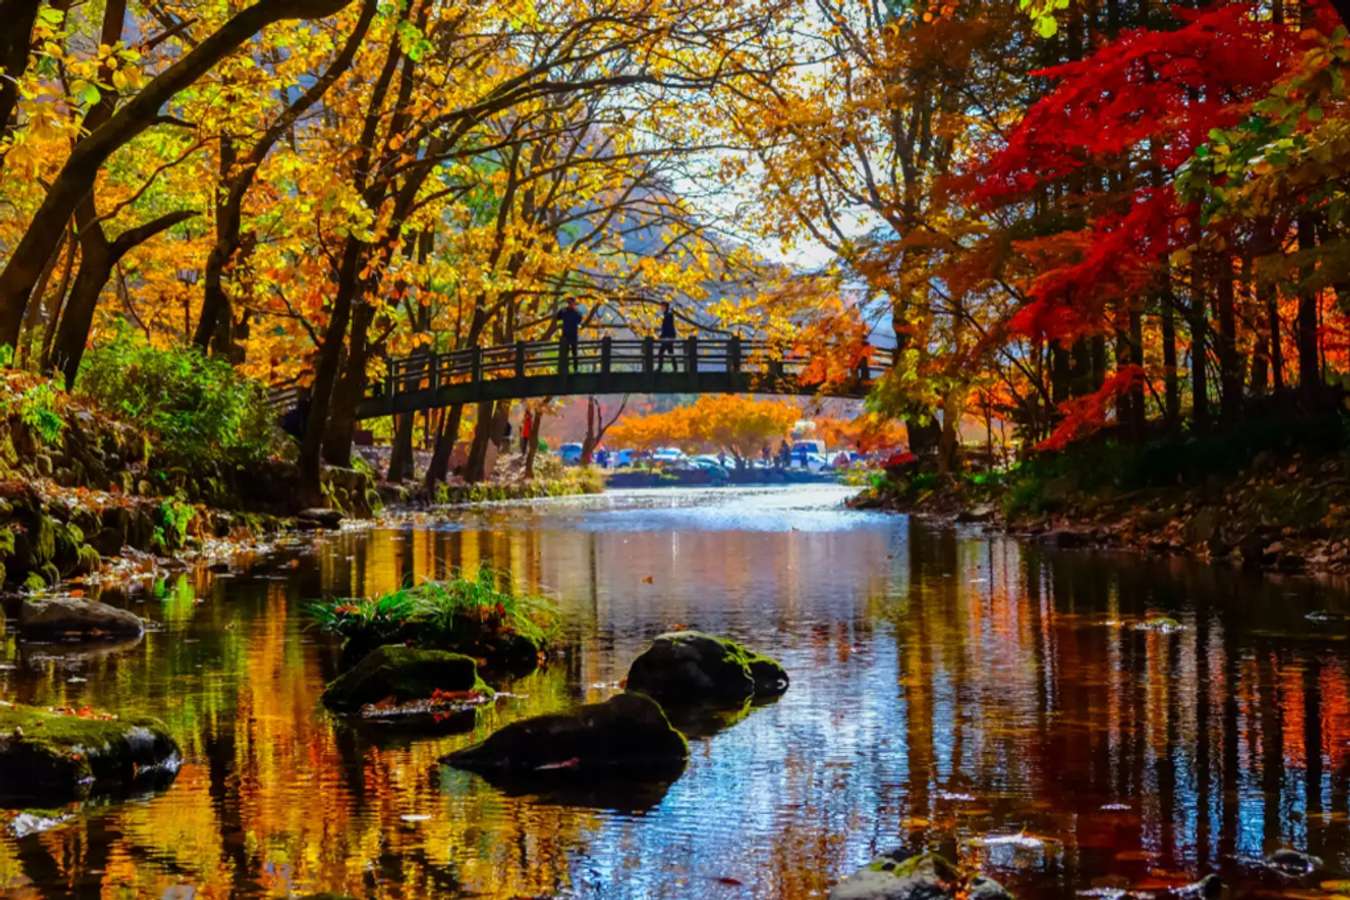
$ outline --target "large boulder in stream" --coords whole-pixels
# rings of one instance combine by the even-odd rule
[[[22,605],[19,616],[20,631],[25,639],[58,639],[74,637],[80,639],[104,639],[138,637],[144,632],[144,623],[136,614],[101,602],[69,596],[27,598]]]
[[[323,702],[330,708],[340,712],[358,712],[366,705],[387,702],[399,704],[428,699],[436,695],[479,701],[493,696],[493,691],[478,676],[475,660],[471,657],[447,651],[415,648],[402,645],[385,645],[372,650],[360,662],[331,682],[324,691]]]
[[[689,752],[687,741],[670,723],[661,707],[652,698],[630,691],[617,695],[602,703],[584,705],[572,713],[537,716],[508,724],[480,743],[448,754],[442,761],[450,766],[490,776],[507,776],[591,774],[619,771],[639,775],[646,773],[657,775],[682,769]]]
[[[955,866],[939,854],[928,852],[906,857],[901,851],[881,857],[844,879],[831,890],[828,900],[954,900],[958,895],[974,900],[1012,900],[1011,895],[994,880],[979,875],[967,880]]]
[[[35,803],[50,807],[97,794],[130,793],[165,786],[177,772],[181,759],[179,748],[161,721],[149,717],[123,718],[84,713],[77,715],[18,705],[0,704],[0,805],[21,805]]]
[[[655,638],[650,647],[632,662],[627,678],[627,685],[630,689],[647,694],[663,704],[676,706],[694,704],[739,705],[753,697],[771,697],[784,693],[789,683],[787,673],[775,659],[754,652],[729,639],[696,631],[679,631],[662,634]]]

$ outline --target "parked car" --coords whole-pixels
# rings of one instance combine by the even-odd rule
[[[693,466],[708,472],[713,476],[714,480],[720,480],[730,478],[730,473],[727,467],[723,466],[716,457],[704,455],[691,458],[690,462]]]
[[[563,443],[558,450],[558,455],[563,464],[568,465],[576,465],[580,463],[583,451],[583,446],[579,443]]]
[[[622,449],[614,452],[612,459],[612,464],[614,468],[629,467],[635,463],[635,452],[631,449]]]
[[[684,462],[687,458],[686,454],[682,450],[672,447],[664,447],[656,450],[652,455],[653,462],[661,464],[667,464]]]

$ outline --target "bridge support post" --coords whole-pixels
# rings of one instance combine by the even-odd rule
[[[524,341],[517,341],[515,345],[515,377],[522,380],[525,376],[526,360],[526,345]]]
[[[737,335],[733,335],[728,342],[727,357],[727,366],[729,374],[734,377],[740,375],[741,363],[741,338]]]
[[[428,375],[429,387],[434,392],[438,389],[439,385],[440,363],[440,359],[439,355],[434,353],[427,354],[426,363],[429,370]]]
[[[691,336],[686,339],[686,363],[687,373],[691,376],[696,376],[698,369],[698,341],[697,336]]]
[[[471,379],[474,383],[479,383],[482,379],[482,347],[474,346],[471,352],[471,361],[470,365]]]
[[[386,375],[383,392],[391,401],[396,391],[395,372],[395,360],[392,358],[386,358]]]
[[[612,339],[608,334],[601,339],[601,374],[605,376],[609,376],[611,369]]]
[[[655,358],[654,339],[650,336],[643,337],[642,354],[642,370],[649,387],[655,387]]]

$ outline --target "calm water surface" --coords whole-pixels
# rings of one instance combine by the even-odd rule
[[[185,763],[173,786],[160,795],[87,810],[39,833],[12,820],[0,840],[0,889],[13,896],[200,897],[301,895],[319,891],[382,897],[802,898],[823,896],[837,879],[885,849],[932,846],[995,875],[1031,897],[1064,897],[1116,887],[1157,888],[1218,870],[1246,892],[1325,896],[1350,886],[1279,885],[1256,878],[1255,860],[1279,846],[1318,853],[1333,873],[1350,870],[1350,647],[1345,620],[1308,614],[1350,612],[1345,595],[1305,581],[1251,578],[1184,562],[1047,551],[975,532],[932,530],[905,518],[842,510],[843,488],[665,490],[485,508],[318,539],[313,551],[263,559],[245,574],[185,576],[130,604],[158,626],[134,646],[84,657],[6,637],[0,648],[0,697],[49,705],[88,706],[161,716],[184,747]],[[420,737],[343,724],[318,704],[337,654],[303,624],[302,603],[319,595],[369,595],[455,568],[496,567],[520,587],[552,594],[565,609],[570,654],[518,682],[467,733]],[[679,625],[729,634],[782,659],[793,680],[784,698],[694,740],[688,769],[668,789],[589,796],[510,796],[477,778],[437,766],[437,758],[511,720],[610,696],[650,636]],[[1140,627],[1157,613],[1177,619],[1174,631]]]

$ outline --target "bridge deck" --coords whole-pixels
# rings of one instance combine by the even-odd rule
[[[462,403],[550,396],[633,393],[759,393],[792,394],[815,393],[821,389],[819,382],[806,376],[810,358],[759,340],[689,338],[667,342],[651,339],[605,339],[580,341],[573,352],[559,342],[528,342],[439,353],[418,353],[388,361],[385,380],[375,385],[357,407],[359,420]],[[892,364],[892,350],[874,347],[851,379],[825,388],[825,394],[862,398],[870,388],[875,374]],[[272,402],[279,410],[295,406],[304,398],[303,388],[274,393]]]

